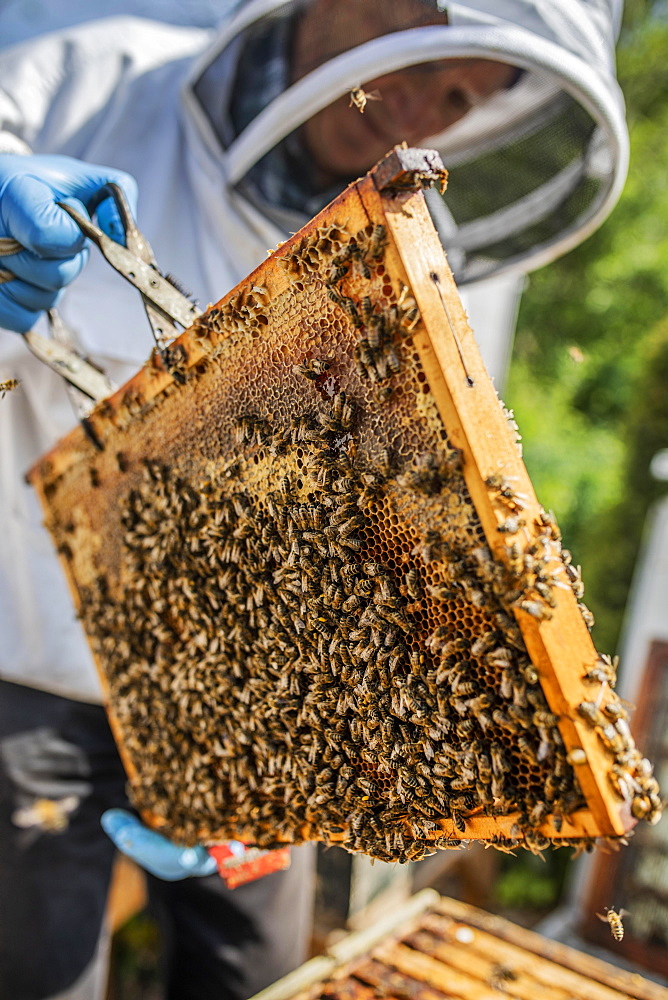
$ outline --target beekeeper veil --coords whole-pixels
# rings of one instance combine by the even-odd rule
[[[430,208],[460,284],[505,271],[538,268],[579,243],[606,218],[619,196],[627,171],[628,141],[621,93],[614,74],[614,46],[621,15],[621,0],[412,0],[414,7],[430,12],[426,24],[390,29],[351,47],[340,48],[293,83],[288,64],[294,53],[294,30],[310,6],[308,0],[252,0],[241,5],[219,38],[216,59],[199,68],[195,90],[209,109],[215,92],[219,110],[216,132],[223,142],[227,183],[289,231],[297,229],[338,191],[309,177],[308,151],[304,146],[304,124],[324,109],[346,100],[356,87],[371,93],[375,81],[390,74],[414,71],[449,60],[490,60],[514,68],[500,88],[476,103],[457,122],[421,143],[439,149],[450,175],[446,196],[430,193]],[[391,4],[392,0],[356,0],[361,13],[371,4]],[[430,76],[423,72],[425,103],[430,101]],[[235,60],[236,74],[220,71],[224,61]],[[221,100],[223,80],[237,80],[228,94]],[[326,5],[330,18],[337,18],[334,0]],[[337,180],[340,190],[355,175]],[[353,105],[349,115],[363,113]],[[370,103],[365,114],[375,114]]]

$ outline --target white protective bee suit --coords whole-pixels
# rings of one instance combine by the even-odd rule
[[[243,182],[255,163],[317,111],[362,82],[415,63],[448,58],[478,57],[506,62],[525,71],[513,88],[490,99],[430,144],[440,149],[451,178],[446,199],[430,193],[430,206],[473,317],[489,308],[493,291],[515,286],[516,276],[545,263],[577,244],[604,219],[618,198],[626,173],[628,149],[621,96],[614,77],[614,45],[622,2],[617,0],[468,0],[440,5],[448,14],[449,25],[416,28],[380,37],[338,56],[309,73],[273,101],[237,136],[230,135],[225,111],[247,34],[263,17],[284,16],[295,6],[288,0],[252,0],[236,5],[216,32],[124,17],[95,21],[26,42],[0,54],[0,152],[58,153],[127,171],[139,181],[139,223],[151,243],[162,272],[172,272],[203,306],[223,295],[266,257],[267,251],[308,220],[306,215],[262,205]],[[75,418],[61,380],[32,357],[17,334],[0,331],[0,378],[19,378],[21,385],[0,402],[0,516],[3,526],[0,565],[0,675],[5,681],[85,702],[98,702],[101,696],[92,661],[34,496],[22,474],[74,424]],[[113,272],[94,248],[84,272],[68,289],[59,309],[87,352],[119,383],[129,377],[147,357],[153,344],[138,293]]]

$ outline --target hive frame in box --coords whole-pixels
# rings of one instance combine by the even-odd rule
[[[456,900],[440,896],[432,889],[425,889],[367,929],[344,937],[314,958],[254,996],[252,1000],[371,1000],[380,992],[390,996],[456,996],[464,1000],[501,1000],[505,997],[551,996],[552,1000],[580,997],[608,1000],[666,1000],[668,990],[654,982],[514,924],[505,919]]]
[[[547,838],[591,842],[595,837],[620,838],[634,826],[636,816],[650,813],[650,799],[631,772],[641,759],[629,738],[601,715],[607,704],[618,702],[609,682],[596,680],[599,658],[569,581],[554,523],[538,503],[507,418],[482,363],[443,250],[430,220],[421,188],[445,176],[436,154],[398,148],[287,242],[162,353],[155,352],[137,375],[89,414],[86,433],[78,427],[35,466],[28,476],[39,494],[75,599],[91,637],[107,597],[88,613],[90,587],[117,555],[108,518],[121,501],[128,524],[145,501],[137,495],[137,471],[148,454],[170,454],[184,475],[198,462],[199,482],[211,488],[205,474],[238,476],[239,461],[220,464],[205,436],[206,422],[219,415],[214,436],[224,450],[233,428],[219,429],[229,393],[243,391],[242,363],[249,349],[261,359],[270,304],[282,298],[295,310],[313,289],[332,300],[349,328],[350,357],[339,357],[340,384],[359,387],[359,372],[371,374],[359,347],[359,333],[375,314],[372,302],[344,295],[337,271],[322,280],[308,271],[312,248],[341,229],[367,240],[365,256],[342,251],[351,287],[357,287],[371,267],[394,304],[385,310],[399,331],[396,351],[412,351],[420,388],[438,407],[424,418],[443,422],[450,454],[459,453],[464,481],[496,568],[519,589],[507,604],[517,623],[551,714],[556,717],[565,757],[575,773],[587,807],[552,815],[538,803],[528,831],[526,811],[458,807],[445,819],[428,809],[424,838],[448,847],[469,839],[534,846]],[[335,407],[334,390],[328,389],[329,361],[320,362],[298,341],[284,348],[283,393],[295,392],[296,370]],[[300,828],[277,822],[276,841],[323,839],[385,857],[342,823],[320,831],[312,797]],[[99,636],[92,636],[112,724],[135,794],[143,779],[128,748],[133,734],[119,721],[120,699],[112,694]],[[543,547],[552,570],[546,599],[523,582],[517,556]],[[201,823],[187,838],[211,842],[233,835],[259,843],[258,829],[237,813],[233,826]],[[337,393],[338,411],[318,416],[337,454],[353,455],[364,448],[339,422],[344,397]],[[241,410],[236,413],[237,440],[262,443],[264,431]],[[173,823],[139,800],[146,821],[173,832]],[[410,605],[404,584],[395,586],[393,599],[404,619]],[[165,618],[147,606],[147,628],[166,629]],[[394,376],[388,353],[378,382],[391,382]],[[611,773],[622,760],[630,775],[626,784]],[[316,738],[303,763],[320,761]],[[239,362],[239,376],[224,363],[225,351]],[[302,614],[316,629],[319,618],[302,603]],[[405,786],[398,796],[410,813],[411,792]],[[404,854],[401,845],[393,855],[402,861],[420,854]],[[179,423],[182,411],[192,415],[192,427]],[[398,720],[406,710],[397,691]],[[381,830],[390,850],[393,833]],[[276,711],[273,703],[263,706],[264,714]],[[249,461],[244,476],[256,475]],[[386,351],[395,346],[392,333]],[[642,789],[643,805],[635,805]]]

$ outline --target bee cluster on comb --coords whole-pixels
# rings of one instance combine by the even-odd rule
[[[81,616],[106,684],[135,803],[148,819],[182,844],[238,837],[263,847],[315,839],[391,861],[407,861],[473,839],[538,851],[553,843],[588,848],[597,836],[623,833],[586,819],[596,755],[606,795],[634,817],[659,818],[660,802],[651,767],[634,747],[623,706],[614,693],[613,662],[593,653],[580,674],[581,703],[564,712],[545,696],[545,661],[528,650],[522,619],[538,630],[559,615],[564,593],[580,603],[583,585],[551,515],[538,507],[512,469],[489,470],[480,482],[489,506],[485,522],[466,482],[466,449],[455,445],[442,417],[420,306],[384,220],[347,209],[345,195],[220,303],[208,309],[171,349],[168,360],[157,357],[97,415],[97,435],[104,448],[64,462],[45,461],[39,473],[48,520],[75,589]],[[505,418],[500,414],[516,463],[523,469]]]

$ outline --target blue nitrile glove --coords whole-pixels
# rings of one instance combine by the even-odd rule
[[[217,864],[204,847],[198,846],[193,848],[176,845],[161,835],[149,829],[134,815],[122,809],[110,809],[102,814],[101,823],[104,830],[116,846],[120,850],[148,872],[164,880],[173,881],[193,876],[203,876],[217,872]]]
[[[63,288],[79,274],[88,257],[87,241],[76,224],[56,203],[63,200],[83,214],[87,213],[97,191],[109,181],[117,182],[125,191],[134,215],[137,201],[137,184],[132,176],[120,170],[90,164],[65,156],[1,154],[0,159],[0,238],[14,238],[26,249],[13,254],[0,256],[0,269],[12,272],[17,278],[0,283],[0,326],[22,334],[32,327],[42,311],[56,304]],[[123,226],[112,199],[107,198],[96,209],[97,222],[103,231],[118,242],[124,242]]]

